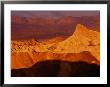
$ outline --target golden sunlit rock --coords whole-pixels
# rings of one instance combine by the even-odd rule
[[[80,24],[77,24],[75,32],[69,37],[65,39],[60,38],[60,37],[55,39],[49,40],[42,42],[38,42],[37,40],[33,39],[29,41],[30,40],[18,41],[12,41],[11,44],[11,68],[13,69],[26,68],[30,67],[34,64],[40,61],[49,60],[57,60],[74,61],[82,61],[90,63],[94,63],[99,64],[100,62],[100,33],[96,31],[91,30]]]

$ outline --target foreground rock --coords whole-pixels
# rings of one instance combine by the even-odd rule
[[[48,61],[45,61],[39,62],[35,64],[31,67],[29,68],[17,69],[13,69],[11,72],[11,76],[14,77],[99,77],[100,75],[100,67],[98,65],[94,64],[89,64],[85,62],[70,62],[57,60],[51,61],[46,60]]]

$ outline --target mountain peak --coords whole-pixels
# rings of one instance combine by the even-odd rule
[[[89,30],[88,28],[87,30],[87,27],[81,24],[77,24],[75,32],[81,32]]]

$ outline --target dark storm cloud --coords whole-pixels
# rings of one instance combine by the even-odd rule
[[[27,16],[25,17],[30,16],[34,16],[47,17],[51,17],[51,16],[56,18],[64,16],[72,16],[76,17],[85,16],[93,16],[100,15],[100,11],[12,11],[12,15]]]

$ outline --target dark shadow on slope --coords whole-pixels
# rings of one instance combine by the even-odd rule
[[[11,72],[11,76],[14,77],[99,77],[100,75],[100,66],[99,66],[95,64],[89,64],[85,62],[69,62],[65,61],[53,60],[46,60],[48,61],[39,62],[34,65],[30,68],[20,69],[13,69]]]

